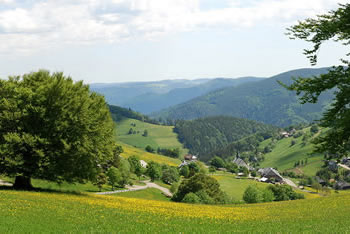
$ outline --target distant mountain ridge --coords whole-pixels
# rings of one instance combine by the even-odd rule
[[[169,108],[157,113],[150,115],[155,118],[174,119],[183,119],[187,120],[210,116],[223,115],[249,119],[278,126],[286,126],[303,122],[309,122],[320,118],[323,111],[329,105],[333,94],[329,92],[322,94],[317,104],[307,104],[301,105],[298,98],[295,93],[287,90],[276,82],[281,81],[286,84],[292,84],[292,77],[306,77],[317,76],[328,72],[329,68],[319,68],[315,69],[300,69],[287,72],[256,82],[242,84],[236,87],[230,87],[217,90]]]
[[[107,102],[112,105],[116,105],[133,109],[144,114],[149,114],[174,105],[185,102],[194,98],[219,89],[226,87],[236,86],[244,83],[258,81],[263,78],[251,77],[236,78],[238,79],[224,78],[188,80],[169,80],[150,82],[133,82],[123,83],[101,84],[91,84],[90,89],[103,95],[104,95]]]

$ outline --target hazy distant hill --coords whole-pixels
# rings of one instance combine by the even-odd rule
[[[123,104],[123,106],[129,107],[140,112],[147,114],[158,111],[165,108],[181,103],[185,102],[194,98],[210,92],[216,90],[220,89],[224,87],[230,87],[239,85],[244,83],[257,81],[261,78],[247,77],[246,78],[230,79],[218,78],[192,87],[186,88],[176,88],[164,94],[151,93],[147,93],[133,98]]]
[[[224,88],[204,95],[154,114],[151,116],[173,119],[192,119],[209,116],[220,115],[225,115],[254,120],[278,126],[287,126],[295,123],[312,121],[320,118],[322,112],[329,103],[332,96],[330,92],[323,94],[317,104],[309,104],[301,105],[295,93],[287,90],[280,86],[277,82],[277,79],[287,84],[292,82],[291,77],[305,77],[316,76],[327,72],[327,68],[320,68],[318,69],[300,69],[287,72],[256,82],[248,83],[235,87]]]
[[[91,84],[90,86],[92,90],[104,95],[109,104],[127,107],[142,113],[147,114],[181,103],[210,92],[225,87],[230,87],[249,82],[258,81],[262,78],[248,77],[235,79],[221,78],[209,79],[187,80],[169,80],[154,82],[135,82],[115,84]]]

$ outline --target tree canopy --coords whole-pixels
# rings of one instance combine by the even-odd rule
[[[330,129],[327,134],[318,138],[316,151],[321,152],[325,152],[336,157],[340,157],[349,152],[350,146],[350,71],[349,66],[350,62],[344,58],[341,58],[342,65],[335,66],[330,69],[328,73],[316,77],[304,78],[295,78],[293,84],[289,86],[284,85],[287,89],[295,91],[298,95],[302,94],[301,99],[301,103],[316,103],[323,92],[330,90],[334,92],[334,98],[332,104],[326,111],[320,121],[320,125]],[[326,14],[317,16],[316,18],[309,18],[293,26],[288,29],[288,35],[293,39],[301,39],[313,44],[313,48],[304,50],[304,54],[309,58],[312,65],[317,63],[317,56],[322,44],[327,41],[333,40],[346,46],[350,45],[350,4],[340,4],[338,9],[331,11]]]
[[[112,159],[115,146],[114,124],[107,106],[103,97],[90,91],[88,86],[81,82],[75,82],[69,77],[64,76],[63,73],[51,73],[44,70],[19,76],[11,77],[7,80],[0,80],[0,174],[5,174],[9,176],[16,176],[15,187],[30,188],[30,178],[39,178],[59,182],[63,181],[74,182],[81,182],[95,179],[99,172],[98,167],[107,161]]]

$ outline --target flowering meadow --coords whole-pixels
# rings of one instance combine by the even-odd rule
[[[92,195],[84,194],[78,195],[63,193],[25,192],[6,190],[0,190],[0,233],[6,233],[13,232],[17,233],[60,232],[120,232],[128,233],[135,232],[150,233],[159,232],[163,233],[196,232],[206,233],[211,232],[294,232],[320,232],[324,233],[345,232],[350,230],[350,194],[346,193],[311,199],[284,202],[264,203],[249,205],[221,206],[199,205],[193,205],[178,203],[101,195]]]

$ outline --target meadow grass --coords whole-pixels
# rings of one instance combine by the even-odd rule
[[[320,154],[311,154],[314,149],[314,145],[312,143],[308,142],[304,145],[302,141],[303,136],[296,138],[291,137],[279,140],[271,152],[265,155],[265,160],[260,163],[261,167],[276,167],[280,171],[288,170],[289,169],[293,169],[295,162],[307,159],[308,162],[307,165],[298,167],[299,172],[309,176],[314,176],[316,172],[320,169],[323,164],[323,156]],[[271,140],[271,138],[261,143],[261,148],[265,147]],[[306,132],[309,132],[309,128],[303,130]],[[292,140],[296,141],[294,145],[292,145]]]
[[[46,193],[0,190],[0,233],[32,233],[55,232],[83,233],[87,232],[149,233],[215,233],[249,232],[272,233],[344,233],[349,231],[350,219],[350,193],[345,193],[312,199],[256,204],[245,204],[226,206],[193,205],[187,204],[112,196],[94,195],[77,195],[57,193]]]
[[[166,197],[161,191],[155,188],[147,188],[147,189],[129,192],[117,193],[111,195],[111,196],[124,197],[133,198],[137,198],[149,200],[168,201],[170,201],[170,198]]]
[[[173,132],[173,126],[165,126],[152,124],[133,119],[125,119],[116,123],[117,129],[117,140],[124,143],[140,149],[144,149],[148,144],[156,150],[158,147],[163,148],[179,148],[182,156],[188,152],[178,140],[177,138],[177,134]],[[135,134],[128,134],[130,128],[137,132]],[[144,130],[148,130],[148,137],[143,136]],[[135,128],[132,124],[136,124]]]
[[[71,192],[80,193],[89,192],[94,193],[99,192],[99,188],[91,183],[92,182],[82,183],[71,183],[63,182],[59,184],[58,183],[45,180],[37,179],[31,179],[32,184],[35,189],[42,190],[50,190],[60,192]],[[14,183],[14,178],[2,176],[0,174],[0,179],[10,183]],[[111,191],[111,186],[110,186],[106,184],[102,187],[101,191]]]
[[[240,201],[244,200],[242,199],[244,192],[247,187],[251,185],[255,185],[260,188],[265,188],[269,185],[266,183],[259,182],[254,180],[245,178],[237,179],[236,180],[235,175],[226,173],[228,174],[213,175],[212,177],[216,179],[219,183],[222,190],[234,201]]]
[[[122,153],[121,154],[122,157],[127,158],[134,155],[147,162],[153,161],[162,164],[166,164],[172,166],[177,166],[182,162],[178,159],[152,153],[146,152],[142,150],[131,146],[124,143],[119,142],[118,144],[122,146],[124,152]]]

